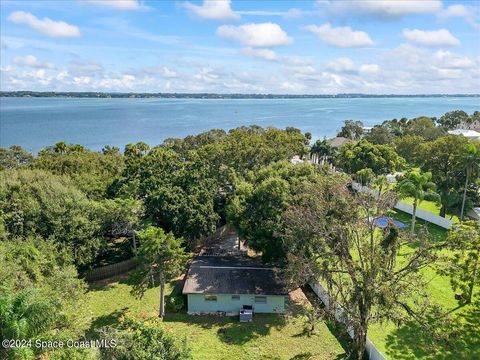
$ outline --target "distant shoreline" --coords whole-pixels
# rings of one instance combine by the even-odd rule
[[[208,93],[128,93],[106,92],[47,92],[25,91],[0,91],[0,97],[36,97],[45,98],[49,97],[68,98],[156,98],[179,99],[293,99],[338,98],[342,99],[349,98],[426,98],[437,97],[441,98],[468,97],[480,97],[480,94],[414,94],[410,95],[404,94],[368,94],[352,93],[323,95],[319,94],[230,94]]]

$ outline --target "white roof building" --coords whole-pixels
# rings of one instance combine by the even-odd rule
[[[304,163],[304,159],[303,161],[298,155],[296,155],[291,158],[290,162],[295,165],[298,164]]]
[[[458,129],[449,131],[447,132],[450,134],[462,136],[463,136],[470,139],[480,139],[480,133],[474,130],[462,129]]]

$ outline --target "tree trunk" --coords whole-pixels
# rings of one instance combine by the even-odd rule
[[[466,199],[466,195],[468,184],[469,171],[467,170],[466,174],[466,178],[464,188],[462,203],[461,210],[460,221],[463,222],[464,214],[465,203]]]
[[[355,358],[358,360],[364,360],[366,357],[366,343],[367,337],[366,326],[366,322],[365,324],[361,324],[353,331],[355,331],[354,336]]]
[[[137,252],[136,236],[136,234],[134,230],[132,234],[133,246],[134,253],[136,256]]]
[[[163,318],[165,315],[165,306],[164,301],[165,295],[164,297],[165,287],[165,278],[163,272],[160,272],[159,276],[160,284],[160,302],[159,313],[159,317],[163,319]]]
[[[415,233],[415,227],[416,217],[417,203],[417,199],[415,198],[413,202],[412,220],[411,229],[411,234],[414,235]]]
[[[476,279],[478,268],[478,263],[480,255],[478,252],[477,252],[475,260],[474,267],[472,274],[472,275],[469,286],[469,291],[468,296],[466,301],[469,305],[472,301],[474,286]]]

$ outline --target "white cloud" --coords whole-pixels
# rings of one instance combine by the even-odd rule
[[[248,47],[242,49],[241,52],[244,55],[257,58],[261,58],[266,60],[275,61],[279,60],[278,56],[273,50],[269,49],[255,48]]]
[[[50,63],[40,63],[36,57],[32,55],[28,55],[24,56],[18,56],[14,57],[13,62],[15,65],[23,67],[28,67],[44,69],[53,69],[54,65]]]
[[[171,69],[163,65],[161,73],[163,77],[168,78],[174,78],[178,76],[178,72],[173,69]]]
[[[453,69],[465,69],[472,68],[475,64],[471,59],[466,56],[459,56],[448,51],[438,50],[440,51],[435,52],[434,57],[433,55],[435,65],[440,68]]]
[[[305,85],[301,83],[297,82],[295,82],[283,81],[280,86],[281,88],[282,89],[287,92],[296,93],[303,91],[305,89]]]
[[[336,72],[343,72],[347,73],[349,72],[353,72],[357,69],[354,63],[350,58],[346,57],[342,57],[337,59],[336,59],[328,63],[327,64],[327,68]]]
[[[102,65],[96,62],[90,61],[85,61],[77,60],[69,63],[68,67],[68,71],[71,75],[79,77],[92,76],[98,76],[104,74],[104,69]]]
[[[38,63],[37,59],[35,56],[31,55],[26,55],[28,56],[16,56],[13,60],[14,64],[21,66],[28,66],[33,67],[37,65]]]
[[[438,13],[439,18],[445,20],[455,17],[462,18],[476,29],[480,29],[480,18],[478,5],[477,7],[469,7],[459,4],[455,4],[449,6]]]
[[[290,44],[292,40],[282,28],[277,23],[266,22],[268,23],[250,23],[238,26],[224,25],[220,26],[217,30],[217,35],[224,38],[236,41],[246,46],[253,47],[273,47]]]
[[[340,14],[359,16],[363,16],[383,18],[398,18],[406,15],[417,14],[435,13],[442,9],[442,4],[441,0],[358,0],[356,1],[317,1],[317,3],[320,7],[324,7],[330,12]]]
[[[89,3],[94,5],[98,5],[115,9],[120,10],[129,11],[133,11],[145,9],[145,7],[140,1],[136,0],[83,0],[84,3]]]
[[[231,9],[231,0],[204,0],[202,5],[196,5],[189,2],[186,2],[181,5],[192,13],[202,18],[213,20],[238,20],[240,17],[240,15]]]
[[[47,35],[51,37],[63,37],[67,38],[73,37],[77,37],[81,36],[80,30],[77,26],[71,25],[63,21],[56,21],[46,18],[40,19],[30,13],[22,11],[15,11],[9,15],[8,20],[14,23],[19,24],[24,24],[37,31]]]
[[[416,29],[403,29],[402,32],[403,36],[409,41],[413,43],[421,45],[434,47],[441,46],[460,46],[460,41],[456,38],[446,29],[442,29],[431,31],[424,31]]]
[[[362,75],[374,75],[378,73],[380,69],[378,65],[376,64],[362,64],[359,69],[359,73]]]
[[[258,16],[263,16],[267,17],[278,16],[282,17],[286,19],[297,19],[302,17],[306,15],[311,15],[316,14],[316,12],[303,10],[296,8],[291,8],[286,11],[279,11],[257,10],[250,10],[238,11],[237,13],[241,15]]]
[[[381,74],[382,82],[386,83],[398,93],[478,93],[480,90],[479,86],[480,82],[480,69],[478,61],[473,61],[467,58],[462,57],[449,52],[437,52],[433,53],[425,49],[415,47],[409,44],[402,44],[396,48],[385,52],[381,59],[381,65],[384,70]],[[457,67],[452,67],[452,60]]]
[[[348,27],[339,27],[335,28],[330,25],[330,23],[327,23],[320,26],[314,25],[306,26],[304,29],[313,33],[322,41],[330,45],[343,48],[362,47],[371,46],[375,44],[367,33],[363,31],[355,31]]]

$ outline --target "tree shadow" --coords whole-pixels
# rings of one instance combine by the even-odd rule
[[[435,329],[436,333],[428,332],[416,322],[412,321],[405,324],[397,328],[392,334],[388,335],[386,340],[387,346],[387,355],[391,358],[402,360],[406,360],[422,358],[439,360],[480,359],[480,299],[474,303],[452,310],[446,314],[451,317],[449,321],[446,321],[444,326]]]
[[[241,345],[245,344],[254,339],[268,335],[272,328],[280,329],[286,325],[286,320],[284,316],[278,315],[255,314],[252,322],[245,323],[241,323],[236,319],[225,324],[217,330],[217,335],[220,340],[228,344]]]
[[[85,334],[86,338],[93,339],[98,338],[97,330],[102,327],[114,325],[118,324],[121,318],[128,312],[128,308],[122,308],[124,309],[114,311],[107,315],[103,315],[96,318],[92,321],[89,328]]]
[[[352,341],[349,335],[348,335],[346,327],[328,316],[324,320],[325,323],[330,332],[333,334],[342,347],[345,353],[338,356],[342,356],[336,359],[349,359],[349,354],[352,348]],[[320,301],[318,297],[310,286],[306,284],[302,289],[305,295],[310,302],[316,306],[324,307],[324,304]]]

